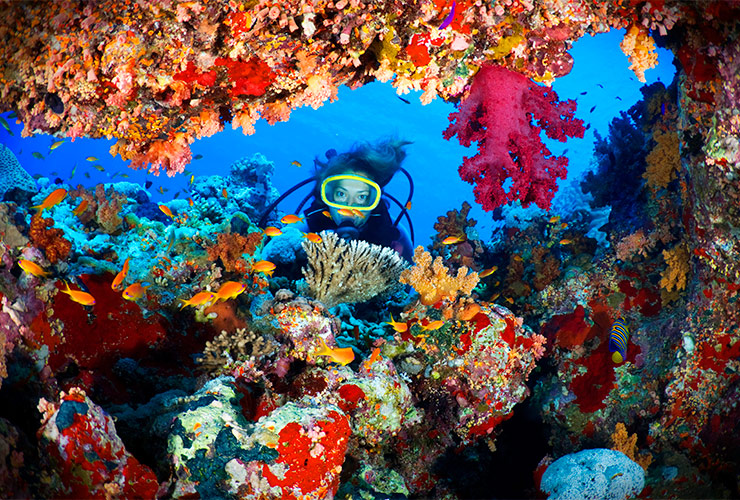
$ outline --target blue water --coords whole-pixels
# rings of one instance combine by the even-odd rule
[[[359,140],[373,140],[391,133],[412,141],[404,167],[414,176],[416,190],[411,213],[416,234],[416,244],[427,244],[434,233],[433,225],[438,215],[459,207],[465,199],[473,205],[471,216],[479,221],[477,226],[483,239],[489,239],[492,229],[490,218],[473,201],[472,186],[460,180],[456,170],[464,156],[474,156],[476,147],[464,148],[455,139],[446,142],[441,135],[455,106],[438,99],[425,107],[419,103],[419,93],[403,95],[408,104],[399,98],[390,84],[375,82],[354,91],[340,87],[337,100],[318,109],[302,108],[293,111],[289,121],[271,126],[261,120],[255,125],[256,133],[250,136],[226,126],[225,130],[211,137],[196,141],[191,146],[193,156],[202,155],[202,159],[192,161],[188,169],[197,176],[217,174],[226,175],[231,164],[240,158],[259,152],[275,163],[274,184],[281,193],[300,180],[310,176],[314,158],[333,148],[340,152]],[[571,73],[557,80],[553,86],[561,100],[576,99],[578,104],[576,116],[591,125],[583,139],[571,139],[565,143],[544,139],[553,154],[562,154],[566,149],[569,160],[568,177],[561,185],[576,183],[590,167],[595,130],[606,137],[609,123],[620,111],[625,111],[642,97],[639,90],[643,84],[637,80],[619,46],[625,30],[613,30],[609,33],[583,37],[570,50],[575,62]],[[147,179],[153,182],[149,192],[155,202],[167,201],[187,185],[187,177],[182,175],[172,178],[131,170],[120,157],[112,158],[108,151],[114,140],[77,139],[49,152],[49,146],[58,139],[47,135],[20,138],[21,125],[9,120],[14,136],[0,127],[0,141],[10,147],[29,173],[61,178],[67,181],[76,165],[73,183],[90,186],[103,182],[122,180],[144,184]],[[659,81],[669,84],[675,72],[670,51],[659,49],[659,65],[646,72],[647,84]],[[562,189],[552,204],[556,212],[571,209],[584,201],[574,197],[575,190]],[[403,176],[396,176],[387,189],[399,199],[406,199],[407,183]],[[296,195],[280,207],[287,213],[291,212],[304,196]],[[106,170],[100,173],[92,165],[101,165]],[[41,153],[45,159],[34,158],[33,152]],[[302,163],[300,168],[290,165],[294,160]],[[98,161],[85,161],[88,156],[98,157]],[[129,179],[121,179],[120,172],[129,175]]]

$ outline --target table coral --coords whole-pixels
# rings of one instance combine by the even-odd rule
[[[436,257],[432,263],[432,255],[419,246],[415,249],[413,258],[415,265],[401,273],[400,282],[412,286],[419,294],[423,305],[432,305],[446,298],[454,301],[458,295],[469,295],[479,282],[478,274],[474,272],[468,274],[468,268],[464,267],[459,268],[456,276],[450,276],[447,268],[443,265],[441,257]]]
[[[525,208],[533,203],[547,211],[557,189],[556,178],[565,179],[568,158],[552,156],[541,140],[540,134],[543,129],[549,138],[564,142],[567,137],[583,137],[585,129],[582,120],[574,118],[575,102],[570,100],[561,103],[553,90],[538,86],[520,74],[493,64],[482,66],[476,75],[469,92],[456,111],[450,114],[450,124],[443,134],[447,140],[456,134],[461,145],[468,147],[474,142],[478,142],[478,154],[470,158],[465,158],[458,171],[464,181],[474,184],[475,199],[486,211],[518,199]],[[508,191],[504,190],[505,181],[510,178],[513,182]]]

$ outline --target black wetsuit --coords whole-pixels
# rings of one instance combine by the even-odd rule
[[[360,232],[356,239],[394,249],[409,262],[413,253],[410,240],[405,232],[394,226],[389,214],[387,202],[383,200],[368,216],[367,222],[361,227],[356,229]],[[322,212],[329,209],[322,201],[315,199],[311,205],[304,212],[309,230],[317,233],[324,230],[337,231],[341,229],[332,218],[326,216]]]

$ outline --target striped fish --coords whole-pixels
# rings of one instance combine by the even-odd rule
[[[609,350],[613,353],[612,358],[613,362],[617,364],[622,363],[626,357],[627,345],[629,337],[629,330],[624,320],[620,318],[613,323],[609,338]]]

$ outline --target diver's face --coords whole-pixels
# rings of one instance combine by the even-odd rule
[[[331,194],[331,200],[338,204],[354,207],[358,209],[369,206],[373,203],[375,194],[367,184],[361,181],[354,179],[342,179],[337,181],[335,186]],[[367,222],[367,218],[370,214],[370,211],[361,211],[365,216],[364,218],[359,215],[351,214],[349,210],[329,207],[333,219],[338,225],[347,220],[351,220],[356,227],[361,227]],[[364,176],[362,173],[350,172],[348,173]]]

